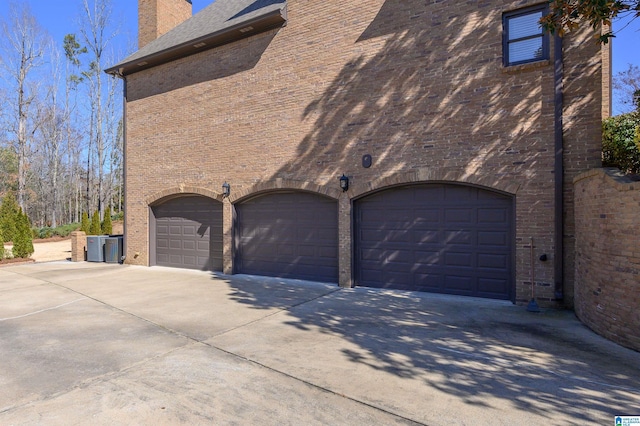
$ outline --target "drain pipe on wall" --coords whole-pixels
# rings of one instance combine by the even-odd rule
[[[535,299],[535,266],[534,245],[534,241],[533,237],[530,237],[530,269],[531,291],[531,298],[529,303],[527,307],[527,311],[532,312],[540,312],[539,307]]]
[[[563,292],[564,282],[564,246],[563,242],[564,234],[564,196],[563,192],[564,176],[564,166],[563,161],[564,157],[563,134],[563,79],[564,75],[563,68],[563,41],[562,37],[556,34],[554,40],[554,140],[555,156],[554,161],[555,223],[555,227],[554,232],[555,236],[554,277],[555,281],[554,294],[556,300],[563,300],[564,296]]]

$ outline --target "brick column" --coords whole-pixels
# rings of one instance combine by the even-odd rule
[[[78,262],[85,261],[86,241],[86,234],[81,231],[75,231],[71,233],[71,260],[74,262]]]
[[[233,205],[227,197],[223,201],[223,274],[233,274],[233,253],[232,249],[233,245],[233,215],[234,209]]]
[[[338,215],[339,256],[339,285],[346,288],[353,287],[352,274],[352,253],[351,230],[351,200],[346,192],[340,195],[338,202],[339,216]]]

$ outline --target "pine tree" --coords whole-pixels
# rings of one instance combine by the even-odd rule
[[[104,235],[108,235],[112,234],[112,227],[111,212],[110,207],[107,207],[104,214],[104,220],[102,224],[102,234]]]
[[[4,197],[0,206],[0,230],[1,231],[5,242],[12,241],[16,232],[18,212],[20,211],[15,197],[12,192],[8,192]]]
[[[4,260],[4,241],[1,229],[0,232],[0,262],[3,258]]]
[[[89,235],[90,225],[88,214],[87,212],[83,212],[80,230],[86,234]]]
[[[33,254],[34,250],[32,239],[32,235],[30,223],[27,215],[19,211],[18,214],[18,219],[16,225],[16,232],[14,238],[13,253],[14,257],[27,258]]]
[[[97,210],[93,215],[92,217],[91,224],[89,230],[89,235],[100,235],[101,233],[101,226],[100,222],[99,213]]]

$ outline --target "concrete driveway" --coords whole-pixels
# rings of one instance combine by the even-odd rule
[[[331,285],[248,276],[214,276],[203,272],[89,263],[52,262],[0,268],[0,424],[155,424],[363,425],[382,424],[473,425],[524,425],[613,424],[614,415],[640,415],[640,354],[600,338],[581,325],[570,312],[549,311],[534,315],[508,302],[360,288],[344,290]]]

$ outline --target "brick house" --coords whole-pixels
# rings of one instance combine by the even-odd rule
[[[600,121],[608,113],[609,50],[596,43],[588,30],[561,39],[542,32],[536,24],[547,4],[539,1],[429,2],[414,0],[354,0],[346,2],[307,0],[218,0],[192,17],[191,0],[139,0],[139,51],[105,71],[125,79],[125,102],[126,262],[334,282],[342,286],[386,287],[504,299],[520,303],[530,300],[532,273],[539,303],[573,306],[573,176],[600,165]]]

